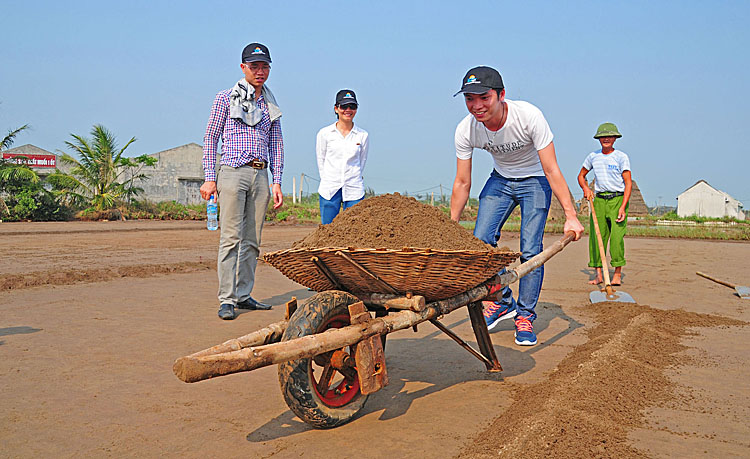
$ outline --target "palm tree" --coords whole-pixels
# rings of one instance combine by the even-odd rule
[[[66,173],[57,170],[49,176],[48,180],[62,195],[67,197],[71,203],[91,206],[97,210],[111,209],[116,206],[116,201],[124,195],[126,191],[124,186],[118,180],[122,170],[119,166],[122,162],[124,150],[137,139],[133,136],[122,148],[118,147],[115,136],[102,125],[94,125],[91,131],[91,140],[79,135],[71,134],[73,140],[65,142],[68,147],[79,155],[79,161],[65,152],[60,159],[61,163],[71,166],[70,172]]]
[[[13,143],[16,135],[17,135],[22,131],[28,129],[30,126],[26,124],[14,130],[9,130],[8,134],[5,136],[0,144],[0,151],[9,149]]]
[[[6,191],[4,186],[12,182],[27,181],[33,183],[38,183],[40,179],[37,173],[26,164],[15,159],[7,160],[0,157],[0,216],[9,213],[8,208],[2,196]],[[0,143],[0,151],[9,149],[12,145],[17,135],[31,126],[26,124],[16,129],[11,129]]]
[[[24,158],[22,155],[13,159],[8,160],[4,159],[0,159],[0,182],[5,183],[21,181],[27,181],[33,183],[38,183],[40,179],[37,173],[26,164],[23,162],[16,162],[16,158]]]
[[[20,180],[30,181],[31,183],[35,183],[39,182],[39,177],[23,160],[24,156],[18,156],[22,161],[14,159],[8,160],[0,158],[0,181],[5,182]],[[20,132],[29,128],[30,125],[26,124],[14,130],[9,130],[8,134],[4,137],[0,143],[0,151],[8,149],[13,143],[16,137]]]

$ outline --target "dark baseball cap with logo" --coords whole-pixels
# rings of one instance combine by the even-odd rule
[[[355,92],[348,89],[344,89],[337,92],[336,96],[335,105],[338,106],[349,104],[353,104],[359,106],[357,101]]]
[[[251,43],[245,47],[242,53],[242,63],[246,63],[260,61],[270,63],[272,62],[268,48],[264,45],[259,43]]]
[[[462,93],[479,94],[485,93],[493,89],[502,90],[504,86],[502,78],[498,71],[492,68],[484,66],[481,66],[470,69],[462,80],[462,87],[454,96]]]

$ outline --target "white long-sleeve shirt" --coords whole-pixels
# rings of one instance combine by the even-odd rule
[[[362,198],[365,193],[362,174],[367,160],[369,141],[368,133],[355,125],[346,137],[341,134],[334,123],[323,128],[318,132],[316,142],[316,151],[320,180],[318,192],[323,199],[331,199],[338,190],[342,189],[342,201],[350,201]]]

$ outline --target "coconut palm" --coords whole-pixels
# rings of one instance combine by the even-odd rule
[[[118,180],[122,170],[120,166],[122,162],[124,150],[137,139],[133,136],[122,148],[118,147],[115,136],[102,125],[94,125],[91,131],[91,139],[71,133],[72,141],[65,141],[67,147],[77,153],[80,158],[78,160],[66,153],[61,156],[60,162],[70,166],[70,171],[66,173],[57,170],[49,176],[48,180],[59,193],[64,196],[73,204],[90,206],[97,210],[104,210],[114,208],[117,202],[126,192],[125,187]]]
[[[15,159],[9,160],[0,158],[0,216],[7,214],[9,210],[4,200],[2,195],[6,193],[6,186],[11,183],[23,182],[38,183],[40,179],[37,173],[26,164]],[[31,126],[26,124],[16,129],[11,129],[0,143],[0,151],[9,149],[12,145],[17,135]]]
[[[5,183],[18,180],[29,181],[33,183],[39,182],[39,176],[27,165],[23,161],[19,161],[15,159],[8,160],[0,158],[0,181]],[[16,137],[20,132],[29,128],[28,123],[14,130],[10,130],[0,143],[0,151],[8,149],[13,143]],[[22,156],[17,157],[23,160]]]
[[[5,136],[0,144],[0,151],[9,149],[13,143],[15,138],[20,132],[29,128],[30,126],[26,124],[14,130],[9,130],[8,134]]]

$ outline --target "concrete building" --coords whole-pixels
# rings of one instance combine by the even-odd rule
[[[693,216],[718,218],[727,217],[731,217],[743,220],[745,216],[742,203],[732,197],[725,192],[715,189],[704,180],[700,180],[677,197],[678,202],[677,211],[678,216],[682,217]]]
[[[63,171],[68,171],[70,166],[62,165],[59,160],[62,155],[58,155],[30,144],[26,144],[21,146],[9,149],[2,152],[2,159],[8,160],[25,161],[40,177],[44,178],[53,172],[58,168]]]
[[[182,204],[198,204],[204,202],[200,196],[199,189],[203,182],[202,158],[203,154],[202,147],[195,143],[188,144],[149,155],[157,159],[155,166],[143,168],[141,172],[150,177],[146,180],[136,184],[145,191],[136,198],[140,200],[146,199],[153,202],[176,201]],[[19,156],[26,157],[25,161],[43,178],[54,172],[56,168],[68,173],[70,167],[59,162],[61,156],[30,144],[6,150],[2,152],[2,158],[11,160]],[[122,176],[120,180],[127,180],[127,174]]]
[[[203,151],[201,146],[195,143],[188,144],[149,155],[157,159],[155,167],[144,168],[141,172],[151,177],[137,185],[145,190],[137,199],[146,199],[153,202],[170,201],[175,201],[182,204],[198,204],[204,202],[200,196],[199,189],[203,182],[204,176],[202,166]]]

